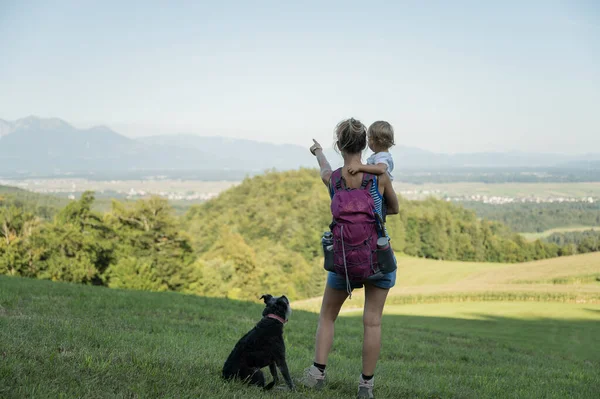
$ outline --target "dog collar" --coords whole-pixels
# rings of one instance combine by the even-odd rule
[[[279,316],[274,314],[269,314],[265,317],[270,318],[277,320],[283,324],[284,324],[288,321],[286,320],[285,320]]]

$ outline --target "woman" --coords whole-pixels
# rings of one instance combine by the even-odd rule
[[[350,281],[351,289],[365,287],[365,301],[363,317],[364,331],[362,358],[362,373],[359,379],[358,398],[373,398],[374,374],[380,351],[381,337],[381,322],[383,309],[389,289],[395,285],[396,271],[384,275],[384,279],[361,282]],[[348,296],[347,281],[343,276],[329,271],[321,308],[316,336],[315,359],[313,365],[307,369],[302,382],[306,387],[321,388],[325,385],[325,371],[328,355],[332,346],[334,335],[334,323],[344,302]],[[340,171],[346,187],[355,189],[360,187],[363,182],[363,173],[352,174],[347,170],[351,165],[362,162],[361,156],[367,145],[367,129],[361,122],[352,118],[339,123],[336,128],[336,146],[343,158],[344,164]],[[387,214],[398,214],[398,200],[388,176],[384,174],[373,178],[378,190],[369,190],[376,206],[376,212],[381,216],[382,199],[385,199],[387,206]],[[323,183],[333,192],[331,179],[333,172],[319,144],[315,140],[310,150],[317,159],[319,164]]]

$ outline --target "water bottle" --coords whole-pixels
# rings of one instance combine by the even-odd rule
[[[380,270],[383,274],[393,272],[397,267],[396,262],[392,248],[388,237],[380,237],[377,241],[377,259],[379,266]]]
[[[334,271],[333,250],[333,235],[329,230],[323,234],[322,239],[322,244],[324,255],[324,269],[328,271]]]

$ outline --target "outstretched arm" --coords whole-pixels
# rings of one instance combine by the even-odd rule
[[[321,145],[317,141],[313,139],[314,144],[310,148],[311,153],[316,156],[320,168],[320,172],[323,183],[327,186],[329,186],[330,179],[331,177],[332,171],[331,167],[324,154]]]

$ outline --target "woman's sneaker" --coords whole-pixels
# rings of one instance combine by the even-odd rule
[[[306,369],[305,370],[303,378],[299,381],[302,385],[309,388],[318,389],[322,389],[325,384],[325,373],[319,370],[316,366],[312,365],[312,366]]]
[[[358,391],[357,398],[370,398],[370,399],[374,398],[373,394],[374,382],[374,377],[367,381],[363,379],[362,374],[359,379]]]

